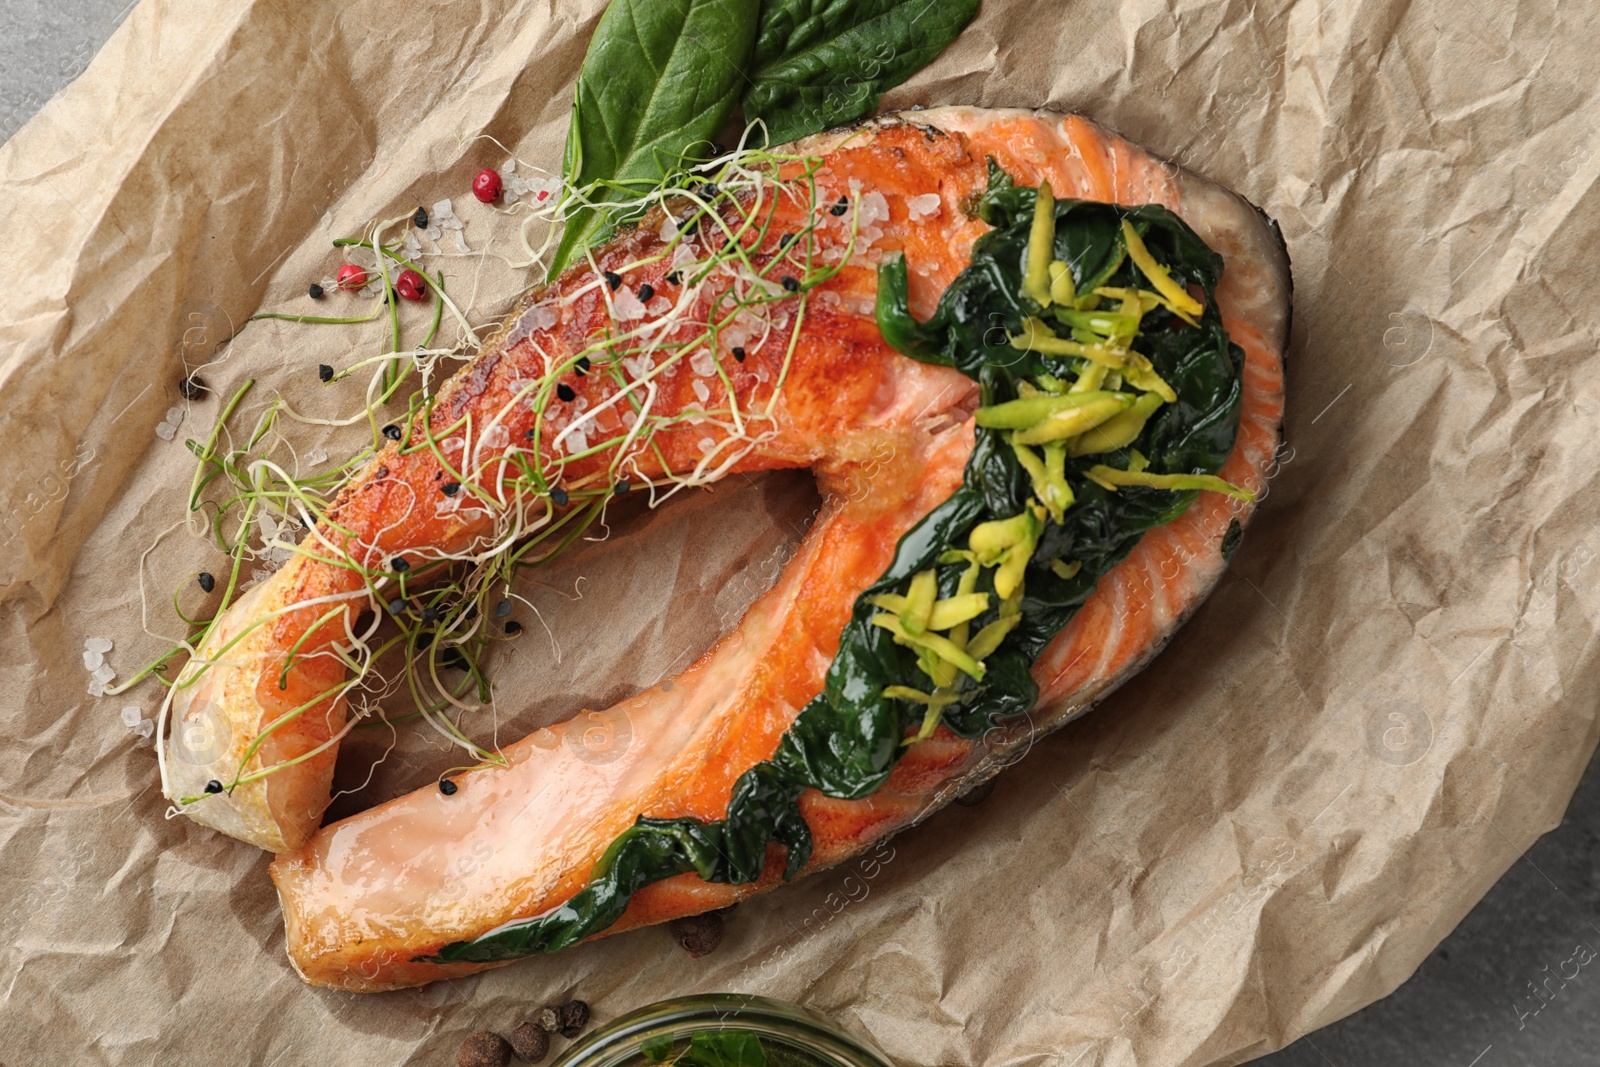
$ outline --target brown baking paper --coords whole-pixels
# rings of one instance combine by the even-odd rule
[[[602,1020],[666,995],[729,989],[794,998],[843,1020],[904,1064],[1207,1064],[1243,1062],[1394,990],[1532,840],[1556,824],[1596,741],[1599,378],[1590,252],[1600,213],[1594,18],[1548,0],[1496,6],[1366,0],[1245,5],[990,1],[956,45],[884,103],[1043,106],[1080,111],[1248,196],[1283,223],[1297,278],[1286,448],[1265,506],[1217,592],[1151,667],[1090,716],[1037,743],[980,807],[952,807],[853,864],[738,907],[720,950],[693,961],[654,928],[417,991],[364,996],[307,988],[290,971],[264,853],[165,814],[146,726],[161,698],[153,683],[113,698],[86,695],[85,638],[112,639],[107,661],[125,679],[180,634],[170,591],[219,555],[180,527],[193,463],[181,442],[206,436],[224,396],[253,376],[252,413],[277,394],[322,417],[359,408],[357,382],[321,389],[314,371],[381,351],[381,328],[256,323],[228,347],[217,344],[256,310],[311,309],[304,288],[338,266],[329,239],[450,196],[472,248],[516,257],[515,221],[470,199],[471,174],[508,156],[556,168],[575,75],[601,5],[143,0],[84,75],[0,151],[0,206],[8,282],[0,288],[0,701],[0,1062],[19,1064],[446,1064],[469,1029],[509,1030],[541,1003],[581,995]],[[772,578],[817,504],[805,475],[782,475],[682,495],[653,514],[615,515],[612,534],[524,584],[526,634],[495,662],[500,700],[468,723],[485,743],[618,699],[688,664]],[[430,781],[460,757],[411,728],[366,781],[391,737],[369,730],[345,754],[340,812]],[[435,260],[478,322],[493,320],[534,277],[491,256]],[[295,447],[348,455],[365,431],[302,426]],[[203,371],[215,394],[190,404],[178,395],[185,364]],[[183,418],[170,442],[155,433],[174,407]]]

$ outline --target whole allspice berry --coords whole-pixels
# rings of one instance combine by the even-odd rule
[[[522,1022],[511,1034],[511,1047],[519,1058],[528,1063],[537,1063],[543,1060],[548,1053],[550,1045],[549,1032],[531,1022]]]
[[[545,1006],[536,1013],[533,1021],[537,1027],[548,1033],[553,1033],[561,1030],[561,1012],[559,1006]]]
[[[511,1047],[504,1038],[495,1033],[487,1031],[478,1031],[468,1036],[459,1049],[457,1059],[458,1067],[507,1067],[511,1054]]]
[[[559,1031],[562,1036],[569,1039],[577,1037],[588,1023],[590,1018],[590,1009],[585,1001],[573,999],[560,1006],[560,1026]]]
[[[670,931],[676,943],[695,959],[712,952],[719,946],[724,934],[724,920],[718,912],[712,912],[673,920],[670,924]]]

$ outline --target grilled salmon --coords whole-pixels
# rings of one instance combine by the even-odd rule
[[[818,226],[813,246],[839,267],[814,293],[794,345],[718,351],[716,367],[655,380],[657,410],[694,411],[712,393],[767,416],[756,433],[688,420],[627,462],[641,485],[687,467],[713,477],[737,471],[806,466],[815,472],[826,504],[795,556],[735,629],[683,673],[605,712],[628,721],[633,743],[608,762],[589,760],[565,737],[580,717],[506,747],[507,764],[457,775],[450,792],[427,788],[316,830],[344,710],[329,693],[346,670],[333,648],[350,619],[318,624],[339,604],[353,616],[371,597],[365,578],[328,560],[344,554],[374,566],[480,545],[491,527],[471,510],[416,507],[438,497],[439,453],[389,447],[341,492],[317,538],[324,552],[296,557],[257,599],[259,646],[218,677],[240,730],[252,733],[292,708],[314,705],[278,753],[317,753],[264,782],[253,816],[212,822],[282,853],[270,867],[283,906],[290,960],[308,983],[360,991],[388,990],[468,974],[501,961],[440,951],[570,907],[614,842],[640,819],[721,819],[743,774],[774,753],[802,707],[820,692],[857,598],[892,564],[898,540],[958,489],[974,446],[978,383],[955,369],[909,359],[887,345],[872,315],[883,257],[904,255],[912,314],[926,319],[989,227],[970,211],[992,158],[1022,186],[1048,182],[1057,197],[1170,208],[1226,263],[1214,297],[1229,338],[1244,352],[1238,429],[1220,477],[1248,491],[1262,488],[1279,444],[1290,293],[1288,262],[1273,225],[1245,201],[1076,116],[1044,112],[943,108],[885,117],[792,146],[822,164],[807,172],[808,195],[776,198],[772,225],[753,246],[762,257],[783,256],[782,236],[835,202],[855,204],[850,226]],[[1039,696],[1025,737],[1002,731],[971,740],[940,726],[908,747],[881,788],[854,800],[805,789],[798,802],[812,846],[799,874],[830,867],[914,823],[1017,756],[1017,746],[1085,711],[1146,663],[1215,585],[1253,503],[1205,491],[1176,519],[1147,532],[1033,663]],[[481,355],[445,386],[429,418],[488,474],[534,429],[517,391],[619,324],[613,286],[674,296],[680,284],[661,229],[649,219],[524,301]],[[784,848],[771,844],[759,878],[737,885],[685,873],[636,887],[605,934],[726,906],[786,880]],[[560,395],[592,412],[595,437],[627,435],[622,377],[566,373]],[[562,468],[573,486],[609,476],[614,458],[601,449]],[[864,225],[859,205],[871,195],[875,207]],[[482,434],[497,417],[507,433]],[[475,412],[478,431],[458,429]]]

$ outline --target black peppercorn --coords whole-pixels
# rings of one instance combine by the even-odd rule
[[[208,386],[201,377],[192,374],[181,380],[179,386],[181,395],[187,400],[196,401],[204,397],[208,391]]]
[[[670,930],[675,942],[695,959],[716,950],[723,938],[724,924],[722,916],[715,912],[675,919],[670,924]]]
[[[590,1010],[585,1001],[573,999],[560,1006],[560,1023],[559,1034],[569,1039],[577,1037],[589,1022]]]

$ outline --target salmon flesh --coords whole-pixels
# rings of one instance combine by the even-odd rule
[[[899,538],[959,489],[974,445],[979,383],[957,370],[905,357],[885,343],[874,317],[879,262],[904,254],[912,315],[926,320],[989,227],[969,210],[985,188],[990,157],[1023,187],[1048,181],[1056,196],[1123,205],[1162,204],[1186,222],[1225,263],[1214,297],[1228,336],[1243,352],[1239,425],[1220,477],[1246,490],[1262,490],[1279,445],[1290,296],[1288,261],[1274,226],[1244,200],[1080,118],[1045,112],[944,108],[892,116],[806,140],[787,150],[820,159],[814,198],[784,200],[759,255],[781,255],[778,235],[835,202],[882,207],[817,227],[815,242],[840,268],[810,296],[795,346],[719,352],[717,374],[668,374],[655,383],[657,411],[690,411],[705,403],[707,385],[771,415],[749,445],[714,463],[730,430],[688,422],[656,437],[657,450],[629,460],[631,474],[646,482],[670,469],[699,468],[709,476],[790,466],[814,470],[826,505],[778,581],[730,633],[681,675],[622,702],[634,742],[609,762],[588,761],[564,735],[576,722],[543,730],[503,750],[510,764],[462,773],[451,796],[431,786],[326,827],[295,826],[270,870],[284,909],[289,957],[306,982],[357,991],[386,990],[466,975],[505,960],[451,955],[446,950],[571,906],[612,844],[640,819],[721,820],[742,774],[773,755],[800,710],[821,691],[857,598],[891,566]],[[1204,491],[1180,516],[1145,533],[1032,665],[1039,694],[1028,736],[1054,729],[1093,705],[1147,663],[1215,585],[1254,503]],[[441,390],[434,423],[506,411],[520,386],[616,324],[607,275],[621,274],[626,291],[675,292],[661,228],[646,224],[627,231],[521,305],[478,357]],[[856,799],[805,789],[797,801],[811,843],[799,875],[836,865],[917,821],[1004,766],[1030,738],[1002,731],[969,740],[942,726],[908,747],[880,788]],[[487,527],[470,513],[413,507],[434,495],[441,464],[428,448],[403,455],[391,445],[342,491],[328,518],[355,535],[340,546],[369,560],[455,550],[482,540]],[[264,714],[306,701],[343,675],[341,664],[301,639],[327,599],[360,591],[352,572],[299,557],[277,575],[279,604],[317,602],[318,607],[276,615],[269,643],[303,649],[285,687],[278,667],[262,672],[255,698]],[[706,880],[693,870],[637,887],[605,934],[723,907],[786,881],[786,848],[771,843],[758,878],[741,884]],[[628,429],[614,377],[573,372],[562,384],[594,411],[601,438]],[[613,457],[598,453],[564,468],[573,484],[605,474]],[[530,426],[524,412],[507,423],[509,441],[521,442]],[[327,796],[325,779],[284,789]],[[342,713],[328,708],[318,721],[333,732]]]

